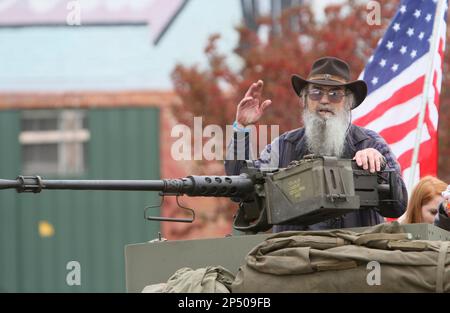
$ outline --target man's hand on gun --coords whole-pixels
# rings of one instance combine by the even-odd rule
[[[384,158],[382,154],[377,150],[372,148],[369,148],[358,151],[355,155],[354,160],[356,160],[357,165],[361,167],[365,170],[368,170],[372,173],[380,171],[382,167],[384,162]]]

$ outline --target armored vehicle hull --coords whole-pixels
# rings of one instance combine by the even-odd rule
[[[141,292],[145,286],[164,282],[181,267],[189,267],[195,269],[203,267],[220,265],[236,274],[239,268],[243,264],[248,251],[273,234],[258,234],[256,235],[232,236],[223,238],[192,240],[168,241],[157,241],[127,245],[125,249],[126,287],[128,292]],[[429,224],[412,224],[404,226],[405,231],[412,234],[412,239],[419,240],[450,240],[450,232]],[[368,228],[356,228],[351,230],[361,232]]]

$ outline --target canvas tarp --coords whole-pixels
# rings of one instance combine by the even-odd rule
[[[395,223],[377,225],[362,233],[358,233],[342,229],[338,230],[307,232],[292,231],[275,234],[251,250],[247,256],[245,264],[241,266],[232,287],[232,292],[450,292],[450,264],[449,241],[410,240],[411,235],[405,232],[399,223]]]

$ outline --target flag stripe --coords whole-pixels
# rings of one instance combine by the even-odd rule
[[[433,124],[433,128],[437,131],[438,121],[439,100],[439,96],[440,94],[437,86],[436,71],[433,76],[433,87],[432,89],[434,93],[433,102],[434,103],[429,103],[427,109],[429,113],[427,117],[430,118],[430,122]]]
[[[405,86],[394,92],[393,96],[385,101],[380,103],[376,108],[364,116],[354,121],[355,124],[363,127],[367,125],[371,121],[381,116],[385,112],[389,109],[399,104],[399,103],[403,103],[420,94],[422,90],[425,76],[421,76],[413,82]]]
[[[393,153],[398,157],[400,156],[414,146],[415,140],[416,142],[417,133],[417,129],[415,129],[405,135],[401,140],[396,142],[397,143],[390,144]],[[431,137],[426,128],[424,128],[421,132],[421,138],[420,143],[422,143],[430,139]]]
[[[414,98],[406,102],[393,107],[387,111],[379,118],[369,123],[365,127],[373,130],[377,132],[381,132],[384,128],[401,124],[406,122],[412,118],[419,113],[419,109],[422,98],[420,94]]]
[[[416,114],[413,118],[404,123],[391,127],[386,128],[380,132],[380,135],[385,139],[388,144],[394,143],[399,141],[408,133],[415,129],[417,126],[419,114]]]
[[[426,109],[424,121],[425,129],[432,135],[437,135],[437,130],[434,126],[433,122],[431,120],[429,112],[429,107],[427,104]]]
[[[405,152],[397,158],[400,165],[403,170],[408,168],[411,166],[413,151],[413,147]],[[419,154],[419,161],[421,164],[427,163],[427,154],[426,156],[427,151],[432,151],[433,145],[432,147],[433,142],[431,139],[430,140],[424,141],[421,145],[422,148]]]

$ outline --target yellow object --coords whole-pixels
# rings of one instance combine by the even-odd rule
[[[38,229],[39,231],[39,235],[42,237],[50,237],[54,235],[55,231],[53,225],[47,221],[39,221]]]

